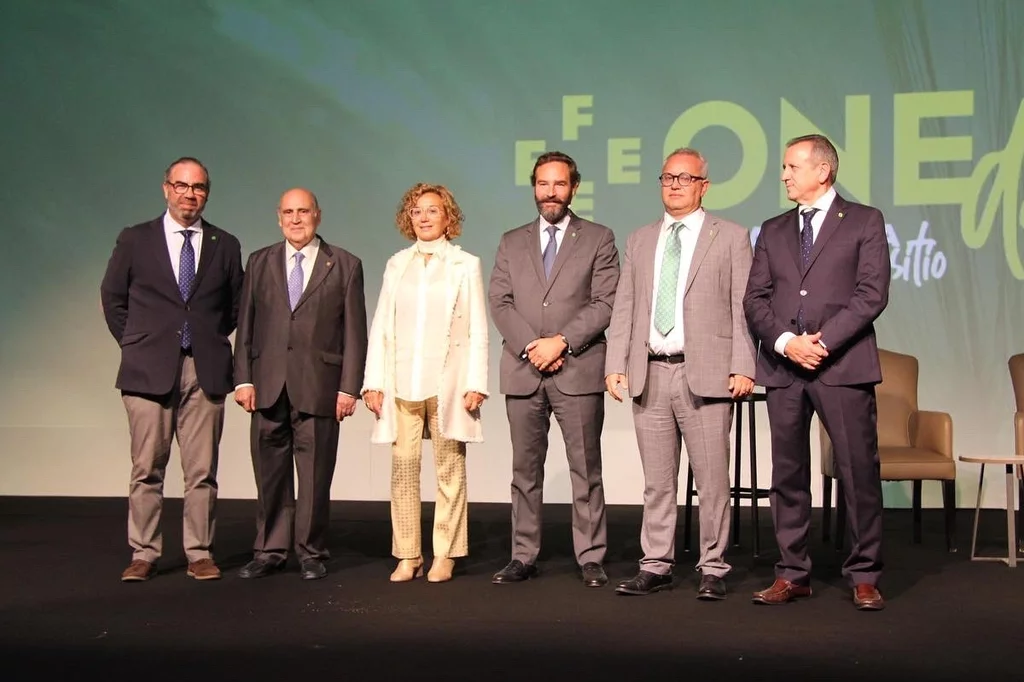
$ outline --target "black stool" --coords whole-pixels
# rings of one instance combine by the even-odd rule
[[[759,529],[759,499],[768,496],[769,490],[757,487],[756,430],[756,403],[766,401],[766,394],[762,392],[755,392],[750,395],[737,401],[735,421],[735,446],[733,454],[734,470],[734,484],[730,491],[733,499],[732,510],[732,533],[734,546],[739,546],[740,499],[751,499],[750,512],[754,535],[753,557],[758,557],[760,552]],[[690,552],[693,499],[698,494],[694,489],[692,468],[688,464],[684,521],[684,552]],[[749,426],[748,442],[750,474],[750,487],[741,486],[742,433],[743,434],[743,403],[746,403]]]

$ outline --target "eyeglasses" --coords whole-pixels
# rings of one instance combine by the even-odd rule
[[[707,179],[706,177],[696,176],[684,172],[676,175],[668,173],[661,174],[658,178],[663,187],[671,187],[675,181],[678,180],[680,186],[686,187],[695,181],[703,181]]]
[[[418,219],[425,215],[431,218],[436,218],[442,216],[442,208],[435,206],[431,206],[426,209],[414,208],[408,210],[408,215],[413,219]]]
[[[191,184],[183,182],[170,182],[168,181],[164,183],[168,185],[173,189],[176,194],[185,194],[190,188],[195,195],[204,196],[208,194],[209,186],[204,183],[199,183]]]

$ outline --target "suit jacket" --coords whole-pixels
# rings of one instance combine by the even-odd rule
[[[755,349],[744,315],[742,303],[752,258],[748,230],[737,225],[706,213],[689,267],[683,302],[683,316],[686,362],[686,377],[692,394],[711,398],[725,398],[731,395],[728,386],[729,374],[737,374],[753,378],[755,369]],[[626,374],[630,397],[639,397],[643,392],[647,376],[648,348],[653,301],[656,250],[662,223],[660,219],[637,230],[629,237],[610,326],[605,374]]]
[[[471,390],[487,396],[488,351],[488,325],[483,289],[480,259],[463,251],[459,246],[450,245],[442,262],[446,284],[445,327],[449,333],[431,342],[442,345],[445,358],[436,395],[438,399],[438,425],[445,438],[466,442],[481,442],[483,437],[479,410],[471,413],[464,408],[464,395]],[[395,415],[396,379],[395,372],[396,290],[409,264],[416,255],[416,245],[394,254],[388,261],[383,278],[383,284],[371,327],[363,391],[380,390],[385,396],[380,416],[376,421],[371,438],[374,443],[392,444],[397,440],[397,420]],[[425,427],[424,436],[429,439],[429,432]]]
[[[813,247],[808,268],[804,271],[801,266],[798,213],[795,208],[765,222],[756,244],[753,263],[744,300],[745,313],[753,332],[762,345],[757,368],[756,383],[768,387],[789,386],[796,376],[816,377],[826,385],[874,384],[882,380],[873,323],[887,306],[890,283],[890,260],[882,213],[875,208],[847,201],[837,194],[825,218]],[[784,331],[797,332],[796,317],[802,303],[807,333],[822,332],[821,340],[830,354],[815,373],[808,373],[774,350],[774,343]]]
[[[235,329],[243,275],[239,241],[232,235],[203,220],[200,256],[192,292],[187,301],[182,299],[171,262],[161,215],[153,220],[123,229],[118,237],[101,284],[101,301],[108,329],[121,348],[121,360],[115,386],[125,392],[159,395],[168,394],[175,386],[181,352],[181,329],[187,319],[191,331],[192,349],[198,381],[203,391],[210,395],[225,395],[233,390],[230,335]]]
[[[321,239],[318,253],[307,285],[294,311],[290,310],[285,269],[285,242],[281,241],[250,254],[246,269],[239,312],[234,363],[236,385],[250,382],[256,389],[256,409],[267,409],[275,403],[286,385],[290,404],[298,411],[315,416],[335,417],[338,392],[358,396],[362,383],[367,347],[367,333],[362,264],[354,255]]]
[[[610,228],[571,215],[549,279],[545,278],[540,249],[539,219],[505,233],[500,241],[490,281],[489,300],[492,316],[503,341],[500,363],[500,391],[509,395],[528,396],[539,388],[542,375],[526,358],[525,347],[538,338],[561,334],[567,339],[570,349],[560,370],[553,375],[557,388],[565,394],[578,395],[604,392],[605,334],[609,322],[619,275],[618,252]]]

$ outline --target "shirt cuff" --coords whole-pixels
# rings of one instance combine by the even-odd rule
[[[785,355],[785,348],[789,341],[796,336],[793,332],[786,331],[779,336],[774,345],[774,349],[778,355]]]
[[[242,383],[237,385],[236,385],[234,390],[236,391],[241,388],[244,387],[252,387],[255,385],[251,383]]]

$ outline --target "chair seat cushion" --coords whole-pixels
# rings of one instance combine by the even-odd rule
[[[891,446],[881,446],[879,450],[881,480],[956,480],[956,469],[955,462],[949,457],[938,452],[913,447]]]

